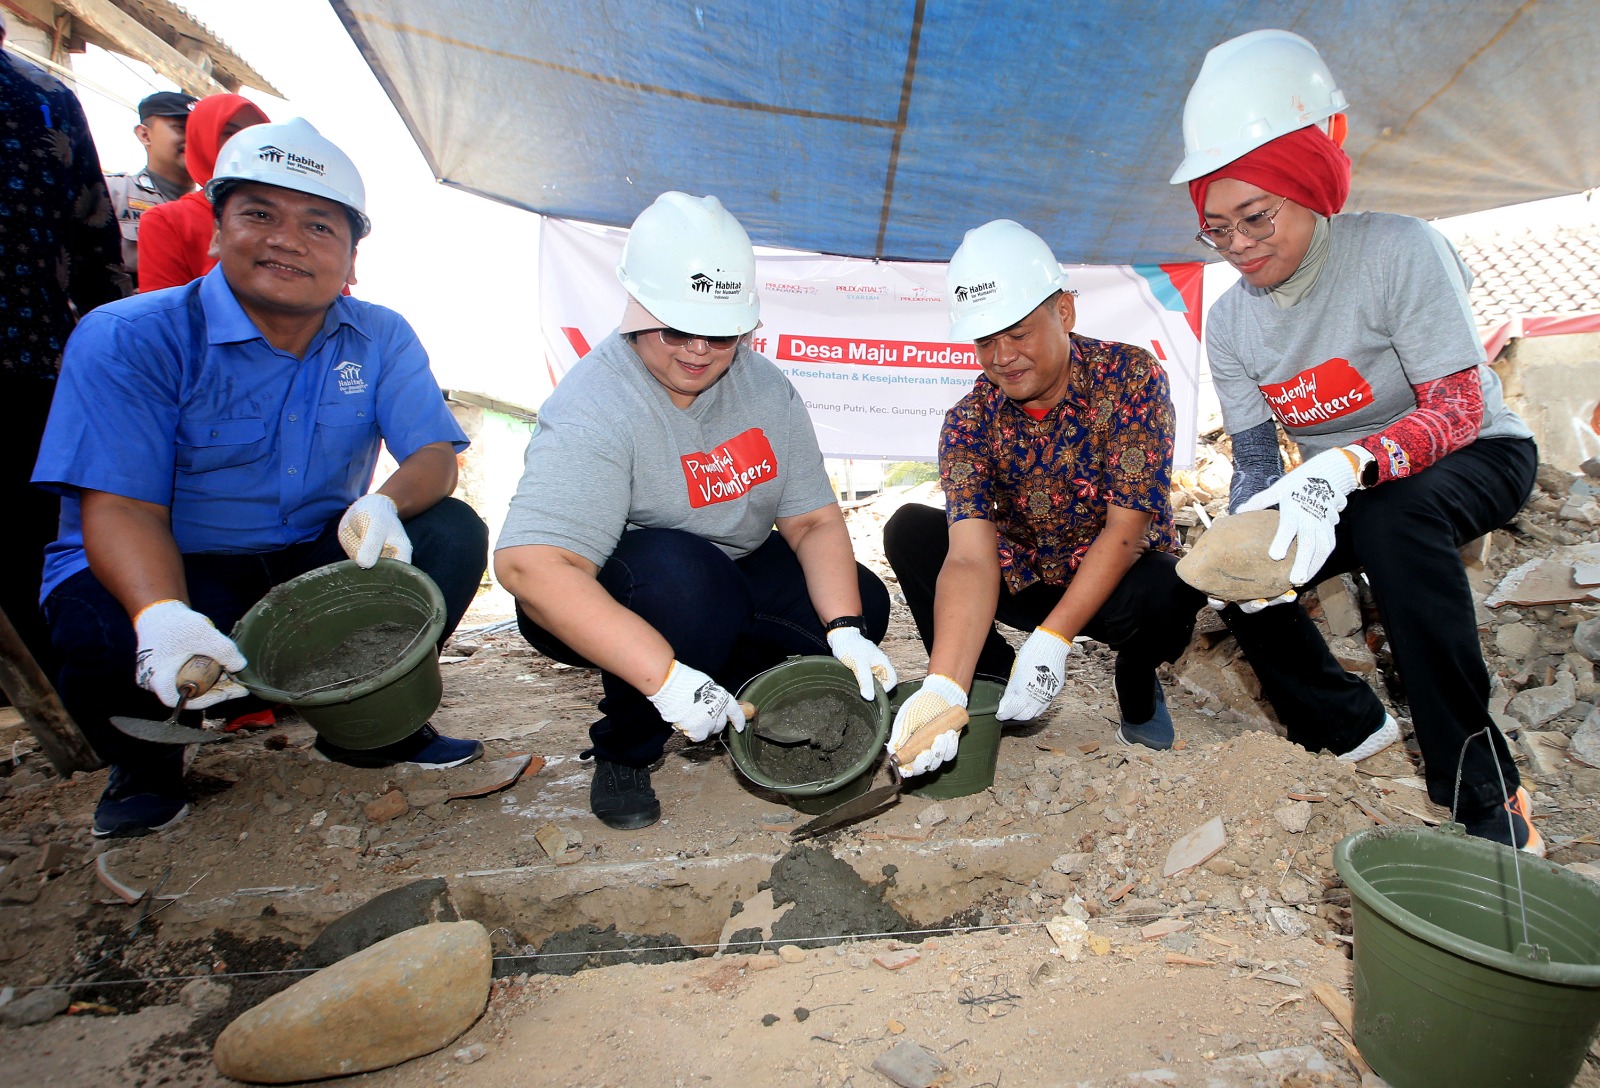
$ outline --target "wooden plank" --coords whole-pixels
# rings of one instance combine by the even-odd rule
[[[0,609],[0,686],[40,745],[45,756],[61,776],[68,779],[74,771],[90,771],[100,766],[99,759],[61,703],[59,697],[4,612]]]
[[[53,0],[57,5],[119,44],[134,58],[142,61],[183,88],[186,92],[199,97],[225,92],[226,88],[208,73],[143,25],[107,0]]]

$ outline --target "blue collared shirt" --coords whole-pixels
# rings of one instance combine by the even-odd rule
[[[302,359],[272,347],[236,301],[220,267],[186,286],[130,297],[87,314],[70,338],[33,480],[63,495],[60,536],[46,551],[42,599],[66,578],[86,568],[78,488],[103,491],[167,507],[179,552],[248,554],[274,550],[315,537],[371,484],[381,441],[399,462],[427,444],[449,440],[458,452],[468,444],[430,371],[426,353],[405,319],[385,308],[345,296],[336,299]]]

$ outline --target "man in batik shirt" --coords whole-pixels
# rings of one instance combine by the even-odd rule
[[[1175,734],[1155,670],[1186,647],[1203,597],[1174,573],[1179,545],[1168,494],[1173,450],[1174,416],[1166,374],[1147,350],[1075,334],[1075,294],[1045,241],[1018,224],[1001,219],[969,232],[948,267],[953,341],[972,340],[983,375],[946,416],[940,436],[939,463],[947,510],[906,505],[885,526],[885,549],[929,655],[929,678],[898,713],[890,751],[920,724],[951,705],[963,706],[975,674],[1007,679],[998,718],[1029,721],[1043,712],[1060,689],[1074,638],[1084,634],[1117,650],[1115,684],[1121,718],[1118,740],[1159,749],[1170,748]],[[1030,633],[1019,653],[995,630],[995,619]],[[953,737],[936,743],[920,774],[955,754]]]

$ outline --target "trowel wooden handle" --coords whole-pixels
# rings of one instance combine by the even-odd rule
[[[223,672],[222,667],[212,658],[202,655],[195,655],[188,659],[176,674],[175,686],[179,693],[186,698],[193,698],[202,695],[214,686]]]
[[[894,760],[897,768],[911,765],[919,756],[928,750],[936,739],[946,731],[963,729],[968,721],[968,714],[964,708],[952,706],[912,732],[895,753]]]
[[[739,700],[738,705],[748,722],[754,720],[757,714],[757,709],[755,705],[747,701]]]

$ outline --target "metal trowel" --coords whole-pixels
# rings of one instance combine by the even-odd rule
[[[181,667],[175,678],[179,700],[170,717],[163,722],[115,715],[109,719],[112,725],[124,734],[155,743],[184,745],[217,741],[227,736],[223,732],[179,724],[178,720],[189,699],[204,694],[214,686],[222,674],[222,667],[210,657],[195,654]]]
[[[967,711],[960,707],[951,707],[938,715],[915,731],[889,760],[891,784],[875,788],[845,802],[794,829],[790,834],[792,840],[799,840],[820,834],[870,814],[894,801],[905,788],[905,780],[901,773],[901,765],[911,763],[931,746],[938,736],[952,729],[964,729],[968,719]]]

